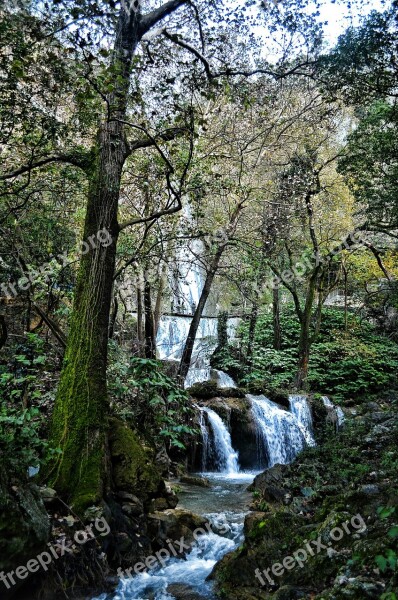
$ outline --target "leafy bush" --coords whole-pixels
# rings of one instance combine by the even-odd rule
[[[332,394],[338,399],[356,397],[381,390],[394,385],[398,364],[398,345],[384,336],[378,334],[374,325],[350,314],[348,331],[346,333],[344,312],[327,308],[324,312],[318,337],[311,347],[308,382],[312,390]],[[282,346],[281,350],[273,349],[273,326],[271,314],[260,315],[256,327],[255,338],[252,344],[252,354],[249,361],[246,352],[248,344],[249,326],[246,321],[241,324],[235,347],[228,345],[213,359],[213,365],[232,375],[250,390],[289,388],[293,383],[297,367],[300,324],[291,306],[286,306],[281,316]]]
[[[184,449],[188,437],[197,432],[192,425],[193,419],[193,409],[190,403],[188,394],[170,377],[164,373],[164,368],[161,362],[156,360],[133,357],[128,364],[123,360],[123,356],[118,352],[118,360],[114,362],[110,369],[110,378],[109,387],[113,400],[112,404],[115,412],[122,418],[141,430],[146,436],[152,433],[155,442]]]
[[[37,335],[27,334],[26,342],[17,348],[18,353],[13,356],[13,365],[9,365],[0,367],[0,453],[2,464],[6,471],[13,475],[26,476],[29,467],[39,467],[48,460],[55,451],[50,449],[47,442],[39,437],[43,422],[39,409],[30,405],[41,398],[41,393],[38,387],[39,378],[38,371],[45,362],[47,357],[43,354],[43,343]]]

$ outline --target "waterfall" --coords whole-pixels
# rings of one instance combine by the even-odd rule
[[[328,397],[324,396],[322,396],[322,400],[324,405],[327,409],[335,412],[337,419],[337,427],[339,430],[342,426],[345,420],[345,416],[343,411],[339,406],[335,406]]]
[[[201,431],[202,443],[202,471],[206,471],[206,468],[208,457],[207,458],[209,443],[209,433],[205,422],[204,411],[200,409],[200,423],[199,421]],[[198,409],[197,405],[194,406]]]
[[[313,447],[315,444],[315,440],[313,434],[313,427],[311,410],[306,398],[306,396],[298,395],[290,395],[289,398],[290,409],[292,413],[296,418],[298,422],[300,428],[308,445]]]
[[[200,412],[206,414],[208,423],[212,434],[210,436],[202,420],[201,422],[203,451],[202,457],[203,471],[209,471],[214,470],[226,474],[233,474],[239,472],[238,453],[233,449],[230,434],[226,426],[218,414],[210,408],[205,407],[201,407]],[[203,435],[202,423],[207,433]]]
[[[226,373],[222,371],[215,369],[213,371],[215,376],[215,380],[218,388],[237,388],[236,384],[232,378]]]
[[[296,415],[281,408],[264,396],[246,395],[252,405],[252,413],[257,426],[258,446],[258,454],[261,462],[265,450],[267,457],[268,468],[276,464],[286,464],[294,460],[296,456],[306,445],[306,436],[303,432],[304,425],[300,423]]]

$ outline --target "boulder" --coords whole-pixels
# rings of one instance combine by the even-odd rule
[[[239,388],[218,388],[216,382],[211,380],[203,382],[196,383],[187,390],[192,397],[196,399],[203,400],[215,398],[219,397],[232,398],[245,398],[245,392]]]
[[[148,515],[148,534],[152,540],[160,546],[166,546],[168,539],[175,543],[178,550],[179,548],[178,542],[183,538],[187,545],[191,546],[197,537],[210,530],[210,525],[208,519],[184,509],[169,509],[161,512],[157,511]]]
[[[8,572],[15,570],[16,566],[24,565],[30,560],[45,550],[50,537],[50,521],[37,486],[27,482],[10,482],[4,473],[0,471],[0,571]],[[9,595],[2,583],[2,599],[9,598],[16,590],[17,585],[11,589]],[[21,584],[26,583],[26,579],[20,580]]]
[[[250,491],[259,491],[266,502],[272,502],[283,503],[288,490],[284,488],[284,473],[286,469],[286,466],[277,464],[266,471],[256,476],[253,482],[248,489]]]
[[[206,488],[210,487],[210,482],[207,478],[196,476],[191,476],[185,475],[181,477],[180,478],[180,482],[201,487],[206,487]]]
[[[164,490],[165,486],[160,473],[155,465],[153,452],[143,447],[136,433],[131,430],[124,422],[114,418],[109,429],[110,433],[109,437],[113,479],[114,487],[117,493],[124,492],[139,496],[144,502],[149,499],[160,495]]]

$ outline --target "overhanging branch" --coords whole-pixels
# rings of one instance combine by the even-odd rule
[[[33,161],[15,170],[5,174],[0,175],[0,181],[5,181],[17,177],[22,174],[29,173],[33,170],[47,165],[53,163],[66,163],[80,168],[84,170],[83,160],[71,155],[59,155],[55,156],[50,156],[34,162]]]

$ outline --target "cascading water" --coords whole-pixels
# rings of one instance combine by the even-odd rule
[[[222,371],[215,369],[213,370],[214,374],[214,378],[217,384],[217,387],[222,388],[237,388],[236,384],[232,378],[226,373]]]
[[[202,240],[194,239],[186,245],[180,247],[176,259],[177,266],[170,274],[172,293],[172,312],[178,313],[182,316],[165,316],[161,318],[157,336],[157,343],[158,357],[162,360],[180,361],[191,322],[191,316],[197,307],[203,287],[205,278],[205,272],[198,259],[204,254],[204,245]],[[217,344],[217,321],[214,303],[210,297],[205,308],[210,316],[203,317],[200,321],[193,349],[190,368],[185,381],[185,387],[190,387],[195,383],[209,380],[211,376],[210,357]],[[229,339],[233,337],[240,319],[232,318],[227,321],[227,331]],[[192,217],[189,205],[184,207],[183,219],[188,223],[192,223]],[[221,375],[219,387],[233,387],[232,380],[225,381],[226,375],[224,379]]]
[[[307,400],[306,396],[298,395],[291,395],[289,398],[290,409],[292,413],[296,418],[298,422],[300,428],[304,436],[306,443],[310,446],[315,446],[315,440],[313,434],[313,427],[311,410]]]
[[[343,410],[339,407],[334,405],[328,397],[324,396],[322,396],[322,400],[325,407],[330,410],[335,412],[337,419],[337,424],[338,428],[341,428],[345,420],[345,416]]]
[[[210,436],[206,428],[206,433],[202,440],[203,448],[202,463],[204,471],[216,471],[223,474],[232,475],[239,472],[238,453],[233,449],[230,434],[226,426],[219,415],[211,409],[206,407],[203,407],[199,410],[207,415],[207,419],[211,432]]]
[[[284,410],[263,395],[258,396],[246,395],[252,405],[252,414],[257,427],[258,449],[258,459],[261,464],[265,452],[267,459],[267,466],[271,467],[276,464],[286,464],[292,461],[296,456],[306,445],[306,437],[303,432],[303,426],[298,419],[293,413]]]

